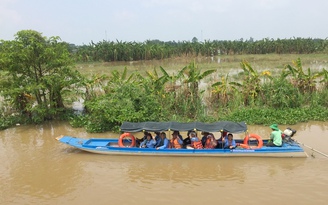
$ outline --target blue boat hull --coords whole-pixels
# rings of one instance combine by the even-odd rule
[[[246,157],[244,156],[253,157],[307,157],[307,155],[299,144],[295,143],[287,143],[280,147],[263,147],[259,149],[241,149],[243,148],[229,149],[164,149],[160,150],[148,148],[126,147],[118,147],[118,139],[102,138],[97,138],[87,139],[79,138],[68,136],[60,136],[56,138],[56,139],[63,143],[76,148],[82,150],[93,153],[101,154],[118,155],[134,155],[138,156],[142,155],[159,156],[186,156],[209,157]]]

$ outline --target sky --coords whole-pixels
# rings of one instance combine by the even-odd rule
[[[47,37],[58,36],[64,41],[78,45],[87,45],[92,41],[96,43],[103,40],[114,41],[143,42],[147,40],[176,41],[191,41],[195,36],[199,41],[210,40],[246,40],[252,38],[257,41],[266,38],[274,39],[307,38],[319,38],[324,39],[328,37],[328,0],[323,0],[0,0],[0,40],[13,40],[17,32],[21,30],[35,30]]]

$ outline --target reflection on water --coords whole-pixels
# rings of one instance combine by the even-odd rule
[[[253,158],[206,158],[202,159],[196,158],[197,159],[179,157],[177,158],[154,158],[152,157],[140,160],[136,163],[129,163],[127,174],[131,182],[142,180],[144,182],[151,183],[158,180],[167,181],[171,181],[175,183],[196,183],[207,181],[214,181],[218,182],[227,181],[234,181],[241,184],[248,180],[247,172],[252,170],[256,171],[263,170],[263,172],[273,174],[282,171],[289,171],[304,164],[304,159],[294,159],[286,161],[279,159],[270,159],[271,162],[269,167],[266,160]]]
[[[234,163],[230,163],[225,159],[207,159],[199,160],[198,158],[194,159],[180,157],[171,159],[166,157],[156,158],[151,157],[151,158],[142,159],[135,164],[130,165],[127,173],[131,181],[141,180],[142,181],[151,183],[152,181],[157,180],[178,182],[189,183],[195,183],[199,181],[210,180],[215,180],[219,181],[224,180],[244,180],[245,176],[244,172],[237,167],[234,166]]]
[[[309,204],[325,204],[328,199],[325,190],[328,179],[326,172],[328,168],[328,158],[316,154],[314,158],[301,159],[261,158],[241,158],[171,157],[113,156],[92,154],[78,150],[57,142],[54,138],[62,134],[86,138],[95,137],[116,137],[119,135],[111,133],[99,134],[90,134],[81,129],[72,128],[68,124],[56,123],[51,123],[46,125],[34,126],[21,126],[2,131],[0,131],[0,158],[1,162],[0,171],[0,204],[91,204],[97,202],[97,204],[151,204],[197,204],[204,203],[202,196],[214,196],[206,200],[210,204],[218,203],[237,204],[248,201],[253,204],[280,204],[282,197],[286,203]],[[327,130],[328,124],[323,122],[311,122],[289,126],[297,130],[296,139],[328,154]],[[270,128],[262,126],[248,126],[251,133],[259,133],[262,137],[269,136]],[[307,200],[302,199],[307,192]],[[282,130],[288,126],[280,126]],[[253,200],[256,193],[257,199]],[[312,150],[306,150],[310,154]],[[239,193],[237,198],[235,192]]]

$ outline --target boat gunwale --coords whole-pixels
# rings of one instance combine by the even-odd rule
[[[154,148],[123,147],[110,146],[110,145],[118,142],[118,139],[114,138],[93,138],[87,139],[79,138],[68,136],[63,136],[58,140],[63,143],[67,144],[76,148],[82,150],[93,153],[101,154],[124,155],[134,155],[138,156],[142,155],[147,156],[201,156],[205,157],[206,156],[229,157],[227,156],[254,157],[307,157],[307,155],[303,148],[299,144],[289,145],[282,147],[264,147],[257,149],[191,149],[162,149],[158,150]],[[94,146],[89,144],[95,141],[98,142],[105,142],[106,146],[100,146],[96,144]]]

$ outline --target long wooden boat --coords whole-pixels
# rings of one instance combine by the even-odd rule
[[[218,157],[246,157],[244,156],[253,157],[307,157],[307,155],[299,144],[293,140],[289,140],[288,142],[284,142],[282,147],[269,147],[263,146],[259,147],[255,145],[257,141],[253,140],[249,141],[249,146],[245,148],[238,147],[234,149],[167,149],[144,148],[134,147],[128,147],[122,146],[122,140],[127,142],[127,139],[101,138],[97,138],[85,139],[62,135],[56,138],[61,142],[81,150],[93,153],[114,155],[157,156],[171,156]],[[208,123],[201,123],[197,122],[193,123],[161,122],[153,122],[133,123],[127,122],[122,124],[121,130],[126,133],[132,133],[146,131],[152,132],[159,131],[188,131],[190,130],[212,132],[219,132],[226,131],[232,133],[238,133],[247,131],[246,123],[242,122],[238,123],[225,121],[224,122]],[[244,140],[236,140],[236,143],[244,144]],[[263,144],[267,144],[267,140],[263,140]]]

